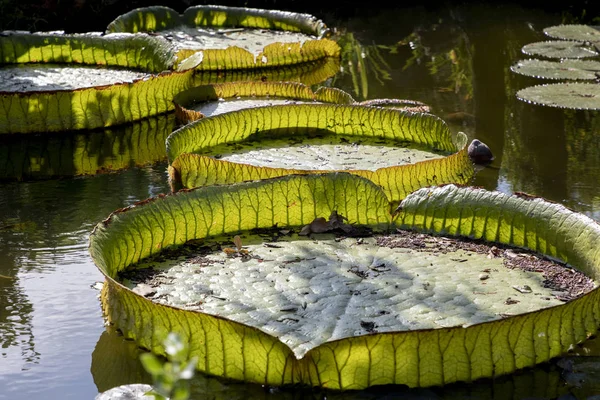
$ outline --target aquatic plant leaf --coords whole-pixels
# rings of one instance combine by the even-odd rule
[[[465,145],[456,153],[446,157],[416,162],[412,164],[400,165],[380,168],[374,171],[357,169],[343,171],[367,178],[382,187],[389,199],[394,202],[399,201],[415,190],[422,187],[451,182],[458,183],[467,183],[473,175],[472,163],[468,155],[465,136],[464,141]],[[292,174],[317,174],[329,171],[303,169],[264,167],[216,159],[212,157],[188,153],[184,153],[177,157],[169,168],[171,183],[174,188],[183,187],[189,188],[215,184],[228,184],[251,180],[265,179]]]
[[[119,34],[101,35],[94,33],[68,35],[64,34],[8,32],[0,34],[0,64],[35,63],[50,63],[113,66],[123,67],[153,73],[158,73],[169,70],[173,67],[175,60],[175,52],[165,39],[146,35]]]
[[[89,175],[126,169],[131,167],[152,164],[166,159],[165,140],[175,126],[175,116],[171,113],[136,121],[120,127],[83,133],[79,132],[62,132],[55,134],[33,135],[12,135],[4,137],[0,146],[0,181],[17,181],[46,179],[84,175]]]
[[[246,109],[196,121],[181,128],[171,134],[167,140],[167,154],[171,162],[180,154],[196,152],[201,149],[224,143],[238,142],[262,131],[281,130],[281,134],[295,132],[301,129],[326,130],[334,134],[358,135],[368,137],[403,140],[444,151],[451,151],[455,150],[450,131],[442,119],[429,114],[417,114],[385,109],[350,105],[309,104],[296,104]]]
[[[354,102],[350,95],[338,89],[330,88],[320,88],[317,92],[313,92],[309,87],[301,83],[283,82],[236,82],[220,84],[200,85],[182,92],[175,96],[174,101],[179,122],[186,123],[202,118],[230,111],[253,107],[265,106],[274,100],[283,102],[287,100],[310,102],[316,101],[340,104],[350,104]]]
[[[193,72],[183,73],[162,73],[141,78],[128,82],[71,90],[41,90],[22,92],[0,92],[0,133],[20,133],[51,132],[108,127],[159,114],[173,109],[172,98],[176,93],[191,86],[193,81]],[[64,66],[72,66],[76,64],[125,67],[154,73],[170,69],[174,62],[174,54],[170,47],[158,38],[126,34],[101,36],[88,34],[84,35],[51,35],[15,33],[0,37],[0,59],[5,63],[70,63]]]
[[[600,62],[596,61],[572,60],[563,60],[559,62],[551,61],[544,61],[531,59],[529,60],[522,60],[511,66],[511,70],[516,73],[537,78],[551,79],[588,80],[593,80],[597,79],[600,73]]]
[[[559,25],[545,28],[544,33],[549,36],[557,39],[581,41],[591,43],[600,43],[600,26],[594,26],[575,24],[569,25]]]
[[[522,50],[523,53],[530,56],[540,56],[548,58],[572,58],[576,59],[581,58],[594,57],[599,54],[591,48],[579,42],[569,41],[560,41],[549,41],[532,43],[524,46]]]
[[[161,343],[169,332],[178,332],[190,346],[191,356],[199,356],[198,368],[210,374],[273,384],[297,381],[299,372],[289,349],[274,338],[256,329],[208,315],[188,312],[181,313],[173,308],[156,305],[132,292],[113,280],[118,272],[130,264],[171,245],[182,244],[189,240],[224,233],[261,227],[286,226],[301,226],[311,221],[317,216],[336,210],[348,217],[349,222],[384,228],[390,223],[389,205],[381,190],[367,180],[345,174],[302,177],[292,176],[276,180],[241,184],[224,187],[207,187],[160,198],[114,214],[94,230],[90,244],[90,253],[107,278],[102,297],[107,316],[129,337],[136,338],[140,344],[156,353],[165,353]]]
[[[600,320],[599,289],[562,305],[473,326],[370,334],[327,342],[309,351],[299,360],[287,346],[260,330],[207,314],[160,305],[134,293],[114,280],[118,272],[145,257],[173,245],[222,233],[233,233],[253,227],[300,226],[337,209],[351,221],[382,227],[390,222],[386,198],[376,186],[361,178],[345,174],[293,176],[258,182],[201,188],[155,199],[114,213],[96,227],[90,238],[90,252],[96,264],[107,278],[102,294],[103,307],[108,319],[129,338],[158,354],[165,354],[161,343],[169,332],[176,332],[190,345],[191,355],[199,357],[197,368],[212,375],[270,385],[299,383],[335,389],[356,389],[385,384],[403,384],[411,387],[438,385],[502,375],[549,360],[595,332]],[[531,249],[568,262],[594,278],[600,277],[600,227],[591,219],[544,200],[447,185],[442,187],[422,189],[408,196],[398,209],[395,226],[422,232],[478,238]]]
[[[188,8],[181,16],[168,7],[151,7],[136,9],[119,17],[108,26],[108,32],[156,32],[168,38],[177,49],[178,71],[193,68],[203,71],[266,68],[307,63],[329,57],[339,57],[339,46],[333,41],[321,39],[328,31],[323,22],[310,15],[279,11],[219,6],[196,6]],[[252,29],[260,34],[260,38],[244,37],[245,32],[252,34]],[[264,29],[286,32],[286,37],[276,33],[271,34],[265,33]],[[214,30],[218,28],[236,28],[234,29]],[[261,43],[257,48],[256,43]]]
[[[273,106],[241,110],[199,120],[180,129],[167,138],[167,152],[171,163],[170,174],[174,187],[195,187],[199,185],[218,183],[222,184],[294,173],[317,173],[326,171],[307,172],[306,170],[256,167],[219,161],[213,162],[197,156],[187,157],[186,161],[174,162],[178,156],[187,153],[196,153],[217,145],[227,143],[239,143],[257,133],[268,131],[271,138],[296,132],[310,130],[325,130],[334,134],[355,135],[359,137],[397,140],[445,151],[461,150],[454,155],[438,160],[430,160],[404,166],[383,168],[376,171],[348,171],[368,178],[382,186],[392,201],[398,201],[417,188],[442,183],[466,183],[473,174],[472,164],[468,157],[465,137],[460,135],[462,143],[455,147],[448,126],[440,119],[430,114],[415,114],[396,110],[361,106],[317,104],[299,104],[295,105]]]
[[[320,37],[329,32],[323,22],[308,14],[301,14],[282,11],[212,5],[203,6],[194,6],[186,9],[183,15],[179,15],[176,11],[168,7],[156,6],[135,9],[118,17],[110,23],[107,29],[108,32],[140,32],[164,30],[184,24],[189,26],[216,27],[240,27],[294,31],[302,32]]]
[[[544,106],[584,110],[596,110],[600,109],[600,85],[588,83],[555,83],[557,84],[540,85],[526,88],[517,92],[517,98],[527,102]]]

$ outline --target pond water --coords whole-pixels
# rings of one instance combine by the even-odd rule
[[[345,42],[353,44],[342,73],[325,83],[350,92],[359,100],[383,97],[419,100],[431,105],[434,112],[458,129],[489,144],[497,159],[477,176],[473,184],[505,192],[525,192],[550,199],[600,220],[600,112],[577,112],[535,107],[516,100],[515,91],[538,82],[511,73],[509,67],[524,56],[519,52],[523,45],[544,39],[542,28],[562,22],[561,14],[514,6],[475,5],[426,11],[421,8],[392,10],[337,22],[329,17],[325,22],[346,32]],[[27,182],[0,182],[0,399],[91,399],[99,392],[121,384],[150,381],[137,360],[139,351],[104,324],[94,284],[102,279],[87,252],[87,238],[94,225],[117,209],[168,190],[165,162],[101,175]],[[440,388],[409,390],[398,386],[348,393],[278,389],[223,381],[199,375],[193,382],[197,398],[358,398],[363,399],[390,398],[553,398],[570,393],[580,399],[600,392],[591,379],[580,382],[577,374],[562,374],[554,362],[501,378]],[[598,373],[599,346],[592,340],[577,349],[571,364],[580,365],[584,374]],[[120,140],[111,144],[118,153],[131,154],[137,140]],[[107,144],[99,140],[85,144],[88,153]],[[37,149],[49,146],[43,139]],[[131,166],[140,161],[131,155]],[[5,150],[0,137],[0,155]],[[25,156],[19,162],[30,162]]]

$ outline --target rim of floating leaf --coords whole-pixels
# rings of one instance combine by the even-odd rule
[[[296,100],[310,102],[321,102],[339,104],[351,104],[355,102],[351,95],[337,88],[320,87],[317,91],[313,91],[310,87],[304,84],[295,82],[277,82],[247,81],[245,82],[235,82],[201,85],[185,90],[174,97],[175,110],[179,122],[186,124],[205,117],[200,111],[195,111],[192,107],[200,103],[215,102],[221,100],[246,98],[251,99],[277,99]]]
[[[526,45],[522,48],[522,53],[523,53],[529,56],[539,56],[547,58],[557,58],[561,59],[566,58],[570,58],[575,59],[593,57],[597,56],[598,52],[588,47],[582,43],[575,41],[558,40],[556,41],[547,41],[531,43]]]
[[[382,228],[392,223],[397,227],[430,234],[466,237],[530,249],[544,255],[564,261],[597,279],[600,275],[600,226],[594,221],[563,206],[540,199],[452,185],[420,189],[403,200],[392,222],[388,200],[380,188],[363,178],[340,173],[308,176],[293,176],[226,186],[204,187],[148,200],[115,212],[95,228],[90,237],[90,252],[95,263],[107,279],[100,298],[108,320],[139,345],[159,354],[165,354],[162,342],[169,332],[177,332],[189,346],[192,356],[198,357],[197,369],[212,375],[269,385],[302,384],[337,389],[362,389],[373,385],[394,384],[422,387],[503,375],[544,362],[559,355],[596,332],[600,319],[600,287],[566,304],[470,326],[368,334],[326,342],[311,350],[301,359],[296,358],[288,346],[261,330],[215,316],[159,304],[133,292],[114,279],[120,271],[146,257],[169,247],[215,235],[236,233],[254,228],[299,227],[335,210],[349,217],[349,223]]]
[[[175,52],[163,39],[146,35],[118,34],[102,35],[97,33],[72,35],[44,33],[23,33],[11,32],[0,36],[0,65],[33,63],[41,65],[48,63],[65,64],[66,67],[80,65],[95,65],[147,71],[150,75],[127,82],[77,89],[54,90],[50,91],[0,92],[0,134],[15,133],[54,132],[61,131],[102,128],[138,120],[172,110],[172,96],[193,84],[193,72],[169,72],[175,61]]]
[[[150,31],[154,32],[184,25],[192,27],[242,27],[266,29],[296,31],[319,37],[326,37],[330,32],[324,22],[309,14],[284,11],[239,7],[232,7],[217,5],[200,5],[187,8],[182,15],[171,8],[163,6],[153,6],[134,9],[118,17],[108,25],[107,32],[143,32]]]
[[[316,40],[308,40],[303,43],[284,43],[276,42],[266,45],[260,53],[256,56],[247,50],[233,46],[222,49],[182,49],[177,52],[177,70],[194,68],[201,71],[216,70],[229,70],[277,67],[314,61],[329,57],[339,57],[340,49],[336,42],[324,38],[329,32],[324,23],[312,15],[270,10],[207,5],[190,7],[181,15],[174,10],[164,6],[155,6],[135,9],[119,17],[109,24],[107,32],[155,32],[174,28],[178,26],[193,28],[204,27],[210,28],[221,27],[234,27],[283,30],[314,36]]]
[[[589,83],[554,83],[556,84],[537,85],[520,90],[516,93],[517,98],[528,103],[544,106],[580,110],[600,110],[600,85]]]
[[[369,179],[381,186],[392,201],[398,202],[411,192],[421,187],[446,183],[467,183],[474,174],[473,164],[469,157],[467,138],[463,133],[452,135],[446,123],[434,115],[422,113],[413,113],[394,109],[347,104],[289,104],[238,110],[197,120],[173,132],[167,139],[167,154],[170,162],[169,171],[170,181],[173,189],[214,184],[226,184],[293,174],[318,174],[332,171],[264,167],[232,162],[192,153],[197,153],[215,146],[230,143],[241,143],[259,132],[270,131],[270,138],[284,137],[289,129],[324,130],[330,134],[402,141],[414,146],[451,153],[444,157],[407,164],[380,168],[374,171],[357,169],[346,171]],[[295,133],[295,137],[304,137],[301,131]]]
[[[357,104],[365,106],[391,108],[414,112],[426,113],[430,113],[431,109],[430,106],[422,102],[414,100],[402,99],[372,99],[364,101],[357,103]]]
[[[574,60],[546,61],[534,59],[521,60],[511,66],[511,71],[523,75],[538,78],[557,80],[563,79],[574,80],[596,80],[600,71],[600,62],[591,60]]]
[[[554,38],[566,40],[573,40],[591,43],[600,43],[600,26],[596,26],[577,24],[566,24],[564,25],[558,25],[544,28],[544,33],[548,36]]]

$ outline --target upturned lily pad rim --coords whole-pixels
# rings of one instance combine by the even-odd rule
[[[283,99],[322,102],[337,104],[352,104],[356,102],[351,95],[338,88],[320,87],[314,91],[308,86],[299,82],[286,82],[280,81],[276,82],[260,81],[238,81],[234,82],[200,85],[190,88],[177,94],[173,100],[179,120],[183,123],[189,123],[204,117],[200,112],[192,110],[191,106],[199,103],[214,102],[223,99],[249,99],[256,98]]]
[[[561,305],[466,327],[418,330],[399,333],[390,332],[365,335],[328,342],[310,351],[301,359],[290,358],[288,347],[277,341],[261,342],[268,354],[284,350],[281,360],[286,366],[274,382],[266,376],[264,381],[259,378],[256,382],[271,385],[300,383],[337,389],[360,389],[376,384],[398,383],[413,386],[428,386],[500,375],[542,362],[560,354],[570,346],[585,339],[596,331],[600,312],[596,299],[599,295],[600,287],[581,297]],[[395,227],[433,234],[464,236],[526,248],[534,243],[534,251],[568,261],[597,277],[600,273],[598,261],[600,254],[595,244],[600,238],[600,226],[589,218],[554,203],[475,188],[447,185],[422,189],[409,196],[402,204],[395,217]],[[116,216],[134,212],[143,228],[152,222],[142,215],[158,220],[165,218],[149,208],[149,203],[163,202],[168,199],[175,203],[187,204],[185,197],[212,191],[210,186],[151,199],[117,211],[95,228],[90,238],[90,251],[96,264],[108,278],[102,296],[104,302],[116,301],[115,296],[127,296],[124,305],[127,309],[133,302],[146,304],[142,307],[157,314],[153,321],[159,324],[170,310],[177,310],[179,321],[201,313],[157,304],[134,293],[117,282],[99,264],[101,240],[106,241],[111,232],[112,221]],[[317,177],[288,177],[230,186],[228,190],[234,192],[245,185],[270,185],[286,180],[334,179],[335,175],[350,182],[358,182],[362,179],[344,174],[327,174]],[[417,363],[406,366],[393,364],[396,371],[369,370],[366,377],[358,372],[363,370],[364,362],[387,365],[387,346],[393,355]],[[158,335],[166,329],[154,326],[151,340],[143,345],[156,352],[161,352]],[[510,235],[501,232],[500,225],[513,229],[522,225],[535,229],[526,236]],[[227,320],[228,324],[263,337],[263,332]],[[572,230],[576,230],[572,239],[577,241],[576,250],[566,240]],[[441,345],[442,341],[454,351],[445,358]],[[454,369],[466,366],[470,369],[467,375]],[[135,338],[135,334],[120,326],[126,336]],[[448,207],[459,207],[462,212],[449,211]],[[148,248],[153,253],[161,250],[152,245]],[[451,222],[458,214],[460,226]],[[408,380],[395,380],[399,373]],[[186,325],[177,324],[176,329],[186,329]],[[477,218],[478,223],[469,222],[471,216]],[[214,322],[226,320],[214,315]],[[471,206],[480,212],[472,215]],[[545,228],[553,228],[557,231],[546,232]],[[360,185],[373,185],[363,180]],[[373,371],[380,378],[371,378]],[[101,230],[103,239],[96,238]],[[452,373],[445,376],[446,367]],[[481,359],[487,353],[490,359]],[[238,205],[246,210],[245,203]],[[400,336],[404,340],[395,343]],[[143,331],[149,332],[144,324]]]
[[[323,22],[312,15],[308,14],[283,11],[241,7],[232,7],[220,5],[198,5],[189,7],[181,14],[171,8],[163,6],[157,6],[143,7],[132,10],[118,17],[108,25],[107,32],[125,32],[138,29],[145,30],[143,26],[139,27],[128,25],[137,22],[144,23],[142,15],[160,13],[168,16],[169,20],[164,21],[166,29],[180,25],[191,27],[232,27],[265,28],[265,26],[253,22],[252,16],[269,22],[273,25],[271,29],[282,29],[281,25],[288,26],[288,29],[312,35],[321,38],[328,36],[330,31]],[[227,18],[221,23],[210,20],[212,14],[221,14]],[[237,23],[233,21],[228,21],[229,17],[235,18],[242,16],[251,22]],[[156,20],[156,15],[152,16]]]
[[[444,121],[438,117],[427,113],[416,113],[386,108],[365,106],[354,104],[335,104],[313,103],[266,106],[239,110],[199,119],[176,130],[166,139],[170,181],[173,189],[189,186],[184,180],[184,173],[197,177],[202,183],[193,183],[194,186],[210,183],[230,183],[276,176],[303,173],[319,174],[333,171],[318,170],[310,171],[301,169],[257,167],[241,163],[229,163],[223,160],[211,160],[211,167],[206,166],[206,157],[198,157],[189,163],[177,162],[178,156],[187,157],[185,153],[196,153],[222,144],[243,142],[254,135],[265,131],[285,134],[287,129],[324,130],[331,134],[404,141],[414,146],[446,152],[445,157],[408,164],[381,168],[375,171],[361,170],[346,171],[369,179],[381,186],[392,201],[399,202],[409,193],[421,187],[445,183],[467,183],[474,173],[473,165],[468,155],[467,137],[462,133],[452,134]],[[305,137],[301,132],[296,132],[301,137]]]
[[[0,134],[52,132],[104,128],[142,119],[169,111],[173,108],[171,100],[174,94],[192,85],[193,81],[193,71],[177,72],[169,71],[176,59],[174,49],[163,39],[141,34],[116,34],[112,35],[82,34],[70,35],[18,33],[0,37],[0,59],[4,63],[52,63],[106,65],[137,69],[148,72],[149,76],[126,82],[71,90],[12,92],[0,92]]]

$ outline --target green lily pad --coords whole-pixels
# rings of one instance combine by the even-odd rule
[[[516,93],[518,99],[531,103],[551,107],[587,110],[600,110],[600,85],[587,83],[555,83],[557,84],[541,85],[525,88]]]
[[[529,60],[522,60],[511,66],[511,70],[516,73],[537,78],[551,79],[588,80],[597,80],[600,76],[600,62],[596,61],[570,60],[563,60],[559,62],[551,61],[544,61],[531,59]]]
[[[312,174],[334,170],[346,170],[369,179],[381,186],[392,201],[398,202],[411,192],[421,187],[444,183],[466,183],[474,173],[472,163],[468,156],[466,136],[461,133],[454,138],[444,121],[433,115],[406,112],[392,109],[354,105],[322,104],[291,104],[245,109],[198,120],[175,131],[167,139],[167,152],[171,163],[169,170],[172,188],[193,187],[211,184],[223,184],[293,174]],[[274,166],[274,158],[288,160],[285,165]]]
[[[227,70],[274,67],[309,62],[328,57],[339,57],[340,48],[335,42],[322,38],[328,31],[324,24],[313,16],[280,11],[218,6],[196,6],[188,8],[182,15],[167,7],[151,7],[136,9],[119,17],[108,26],[107,32],[153,32],[169,41],[178,52],[178,70],[194,68],[200,70]]]
[[[175,96],[174,101],[178,118],[183,124],[202,118],[247,108],[257,107],[281,104],[320,102],[340,104],[354,104],[354,99],[347,93],[335,88],[327,88],[323,87],[314,92],[307,86],[299,83],[285,82],[231,82],[233,83],[201,85],[182,92]]]
[[[382,231],[392,223],[388,200],[380,188],[363,178],[345,174],[325,175],[295,176],[224,186],[204,187],[150,200],[116,212],[96,227],[90,238],[90,251],[95,263],[107,278],[101,296],[106,317],[127,337],[158,354],[165,354],[162,342],[169,332],[176,332],[189,344],[190,356],[198,357],[197,368],[209,374],[268,385],[302,384],[335,389],[360,389],[375,385],[396,384],[421,387],[498,376],[548,361],[595,333],[600,322],[599,288],[568,302],[539,310],[472,325],[456,325],[435,329],[414,329],[377,332],[378,323],[391,316],[375,302],[369,314],[350,326],[351,336],[323,342],[300,354],[274,336],[268,325],[259,329],[196,309],[205,304],[190,298],[186,309],[158,304],[115,281],[129,267],[153,255],[166,256],[171,247],[189,243],[200,249],[211,238],[261,228],[279,230],[297,229],[335,211],[349,219],[343,223]],[[600,278],[600,227],[591,219],[544,200],[449,185],[422,189],[408,196],[396,211],[395,227],[427,233],[467,237],[527,248],[575,267],[592,278]],[[318,302],[317,283],[338,282],[342,275],[357,282],[353,285],[329,286],[327,295],[343,294],[357,287],[363,296],[379,289],[369,281],[393,271],[376,255],[371,259],[357,248],[363,245],[353,238],[355,249],[336,251],[343,243],[320,243],[292,255],[293,260],[281,259],[283,268],[290,268],[279,281],[277,268],[269,269],[267,279],[260,279],[260,265],[241,280],[260,290],[275,285],[290,287],[290,296],[268,296],[254,300],[269,304],[268,309],[261,305],[255,315],[274,312],[284,315],[323,306],[324,310],[311,326],[297,334],[325,332],[332,321],[336,303]],[[316,278],[313,292],[304,290],[309,283],[302,278],[309,268],[301,268],[302,257],[342,258],[348,265],[327,280]],[[270,246],[247,248],[237,240],[236,248],[227,250],[235,262],[256,252],[264,261],[268,259]],[[513,294],[505,300],[507,307],[535,295],[533,283],[510,284]],[[492,267],[487,278],[478,276],[464,291],[477,292],[494,279]],[[445,245],[438,237],[429,262],[435,265],[436,257],[450,257],[451,249],[443,256]],[[415,278],[409,282],[421,295],[434,284]],[[244,314],[244,291],[240,290],[230,300]],[[402,297],[402,290],[394,290],[384,280],[380,291]],[[462,264],[461,260],[479,256],[456,253],[455,263]],[[230,269],[221,267],[215,280],[224,279]],[[193,263],[197,269],[207,258],[197,257]],[[432,313],[426,301],[414,305]],[[205,266],[219,271],[219,265],[209,263]],[[204,293],[220,299],[220,293]],[[294,326],[293,316],[286,324]],[[275,247],[282,243],[267,242]]]
[[[566,40],[572,40],[593,43],[600,43],[600,26],[594,26],[575,24],[569,25],[559,25],[545,28],[544,33],[549,36],[554,38]]]
[[[184,73],[169,73],[175,62],[175,51],[162,39],[146,35],[116,34],[103,35],[95,34],[70,35],[60,34],[11,33],[0,35],[0,92],[0,134],[47,132],[102,128],[138,120],[171,110],[173,106],[171,101],[174,94],[191,86],[194,80],[192,71]]]
[[[599,54],[591,48],[579,42],[569,41],[560,41],[549,41],[532,43],[524,46],[522,50],[523,53],[530,56],[540,56],[548,58],[579,58],[594,57]]]

